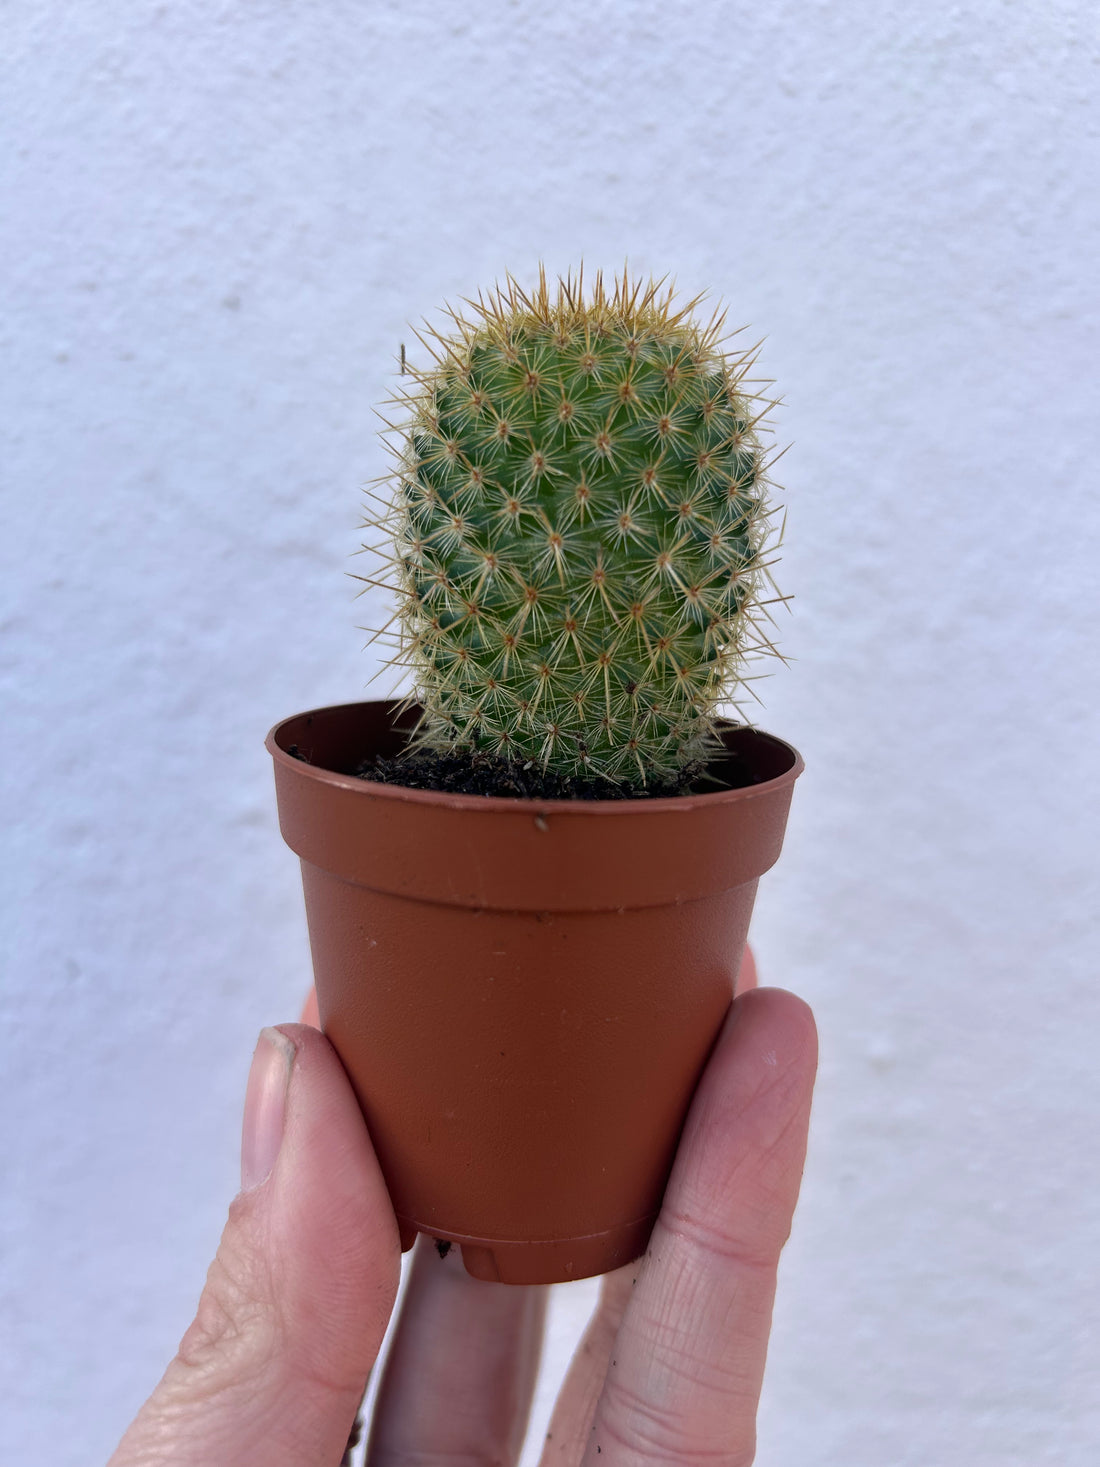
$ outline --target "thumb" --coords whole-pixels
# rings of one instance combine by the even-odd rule
[[[242,1191],[234,1201],[194,1319],[166,1373],[123,1439],[107,1467],[207,1467],[214,1462],[253,1467],[340,1461],[396,1297],[401,1263],[397,1225],[355,1096],[333,1049],[319,1032],[298,1024],[261,1032],[247,1088],[242,1149]]]

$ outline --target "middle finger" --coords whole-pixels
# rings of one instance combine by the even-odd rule
[[[368,1467],[383,1467],[397,1462],[446,1460],[515,1463],[522,1448],[541,1352],[547,1297],[547,1287],[506,1285],[475,1280],[465,1272],[457,1246],[441,1258],[433,1241],[422,1235],[415,1246],[406,1293],[378,1392],[367,1456]]]

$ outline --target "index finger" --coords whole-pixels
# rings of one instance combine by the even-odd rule
[[[317,996],[315,987],[311,987],[303,1008],[299,1022],[319,1029],[321,1028]]]
[[[808,1007],[781,990],[757,989],[739,997],[697,1091],[660,1215],[617,1336],[583,1460],[589,1467],[679,1461],[752,1462],[755,1446],[755,1421],[771,1322],[778,1259],[789,1232],[802,1174],[816,1058],[816,1030]]]

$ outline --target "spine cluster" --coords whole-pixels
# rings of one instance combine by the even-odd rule
[[[379,530],[397,611],[383,634],[396,630],[395,665],[413,672],[409,698],[423,707],[415,743],[444,752],[473,748],[568,775],[631,782],[667,779],[711,751],[718,708],[738,699],[748,654],[772,650],[761,619],[769,616],[769,544],[773,537],[761,424],[769,404],[747,387],[753,354],[724,354],[720,317],[701,325],[659,283],[633,284],[624,276],[608,290],[600,277],[587,295],[578,276],[525,292],[512,280],[450,319],[454,330],[422,336],[434,360],[399,397],[403,418],[394,424],[396,468],[367,523]]]

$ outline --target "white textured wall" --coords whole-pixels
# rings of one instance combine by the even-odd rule
[[[807,761],[782,864],[763,886],[755,933],[766,978],[806,994],[820,1014],[824,1057],[804,1201],[784,1267],[758,1457],[767,1467],[1094,1467],[1100,1442],[1096,801],[1098,32],[1092,0],[773,3],[481,0],[481,4],[26,0],[3,20],[3,524],[4,879],[3,1325],[12,1338],[0,1403],[5,1462],[101,1462],[170,1354],[191,1310],[236,1182],[238,1110],[257,1028],[295,1014],[309,971],[296,863],[279,841],[264,733],[282,714],[359,695],[370,672],[349,580],[362,481],[381,468],[372,418],[408,320],[509,270],[630,262],[713,290],[767,338],[763,362],[788,399],[779,421],[790,514],[783,584],[798,596],[762,722],[801,746]],[[549,1365],[559,1371],[591,1286],[564,1294]]]

